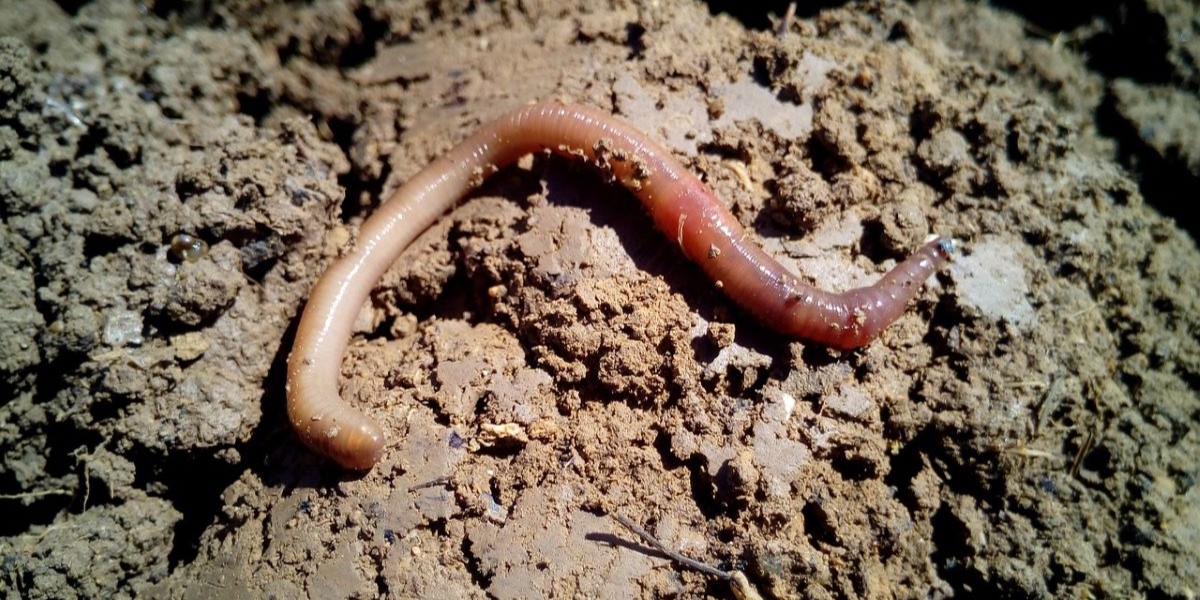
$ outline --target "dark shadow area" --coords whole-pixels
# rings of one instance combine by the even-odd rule
[[[816,548],[829,547],[840,547],[841,543],[837,535],[831,516],[820,502],[812,501],[805,504],[802,508],[804,530],[806,535]]]
[[[1055,2],[1047,2],[1043,0],[991,0],[994,6],[1017,14],[1042,32],[1050,33],[1068,30],[1082,26],[1097,17],[1112,13],[1120,1],[1116,0],[1062,0]]]
[[[90,0],[55,0],[55,3],[66,13],[72,16],[76,15],[83,6],[89,3]]]
[[[845,480],[858,482],[874,480],[879,474],[876,463],[868,458],[857,454],[852,450],[841,446],[833,450],[831,458],[833,467]]]
[[[78,477],[78,485],[73,489],[20,489],[15,477],[7,476],[0,480],[0,499],[0,508],[5,516],[0,521],[0,536],[12,536],[28,532],[31,527],[51,524],[63,510],[80,511],[83,507],[88,491],[82,477]],[[44,436],[49,441],[43,445],[47,452],[43,469],[44,477],[39,477],[40,481],[60,479],[70,482],[75,474],[82,475],[85,469],[83,462],[86,458],[77,453],[79,448],[95,449],[103,440],[97,431],[77,428],[70,420],[50,421],[28,436]],[[32,402],[33,407],[53,406],[55,397],[64,392],[62,374],[78,372],[85,359],[84,355],[72,352],[62,354],[53,360],[39,363],[37,367],[36,388]],[[97,497],[86,499],[89,505],[102,504],[104,493],[102,489]],[[69,443],[54,442],[69,439]]]
[[[1125,77],[1143,82],[1164,83],[1169,82],[1172,70],[1167,58],[1169,32],[1165,21],[1144,2],[1117,0],[1069,0],[1058,2],[1047,2],[1035,0],[993,0],[993,6],[1013,12],[1028,21],[1031,34],[1047,38],[1085,26],[1098,19],[1104,23],[1103,29],[1083,42],[1081,50],[1088,59],[1088,67],[1109,78]]]
[[[913,493],[912,482],[926,466],[922,456],[921,448],[916,444],[911,443],[900,447],[900,450],[891,456],[888,471],[884,474],[883,481],[889,486],[895,489],[897,499],[913,512],[920,510],[920,501]],[[884,423],[888,422],[890,412],[884,406],[881,410],[881,418]]]
[[[644,36],[646,32],[645,27],[638,23],[629,23],[626,27],[626,43],[629,48],[629,52],[626,58],[631,61],[644,58],[645,48]]]
[[[1147,144],[1135,125],[1122,116],[1116,107],[1116,98],[1109,93],[1100,105],[1096,119],[1100,133],[1118,142],[1118,160],[1137,175],[1138,188],[1146,202],[1162,214],[1172,219],[1196,241],[1200,239],[1200,217],[1195,209],[1194,191],[1200,188],[1200,178],[1191,172],[1182,156],[1165,157],[1157,150]]]
[[[969,567],[967,560],[973,553],[968,543],[970,535],[967,525],[958,518],[949,507],[943,504],[935,513],[931,521],[933,529],[932,536],[934,550],[931,557],[940,577],[960,593],[980,593],[990,588],[975,569]]]
[[[738,20],[746,27],[753,30],[768,30],[773,26],[769,17],[773,15],[777,19],[784,15],[790,2],[786,0],[768,0],[761,2],[749,2],[734,0],[708,0],[707,4],[710,12],[715,15],[722,13],[727,14]],[[795,2],[796,6],[794,18],[809,18],[826,9],[840,7],[849,3],[849,0],[806,0]]]
[[[216,450],[210,449],[150,460],[139,464],[138,478],[161,483],[166,491],[162,494],[183,516],[176,528],[173,547],[170,551],[171,566],[194,561],[198,553],[201,536],[208,527],[221,521],[225,490],[247,470],[254,471],[266,487],[281,486],[286,497],[296,489],[335,486],[338,482],[362,478],[366,472],[348,471],[307,449],[293,433],[286,415],[286,366],[300,315],[300,306],[283,336],[264,381],[260,400],[262,416],[247,442],[234,448],[240,457],[240,462],[231,464],[216,457]]]
[[[679,460],[672,451],[670,435],[659,430],[656,435],[653,446],[662,458],[665,470],[673,470],[680,467],[686,467],[688,471],[692,493],[692,499],[703,516],[709,520],[723,513],[724,505],[715,497],[714,486],[710,481],[710,477],[706,472],[704,457],[698,454],[685,461]]]
[[[161,497],[169,501],[183,516],[175,527],[174,544],[167,556],[172,567],[184,563],[192,562],[198,554],[200,537],[208,526],[216,521],[225,505],[223,493],[244,470],[243,465],[221,461],[213,449],[203,449],[164,456],[154,455],[138,456],[138,452],[130,452],[130,457],[138,466],[135,486],[142,490],[151,484],[161,489]]]
[[[289,476],[286,470],[266,466],[266,457],[271,448],[283,444],[299,444],[287,426],[285,415],[284,388],[287,358],[295,333],[299,312],[288,326],[264,382],[261,397],[262,417],[251,434],[250,441],[237,449],[242,460],[240,464],[218,463],[211,451],[189,456],[170,458],[166,463],[160,462],[162,472],[149,475],[166,483],[166,497],[184,517],[176,527],[173,547],[170,552],[170,562],[173,566],[194,561],[198,553],[200,538],[206,528],[218,520],[224,505],[222,494],[247,468],[257,471],[259,476],[270,483],[281,483],[278,478]]]
[[[1078,50],[1084,57],[1088,67],[1106,80],[1127,79],[1143,84],[1172,85],[1180,78],[1169,61],[1171,31],[1159,8],[1142,1],[1103,0],[1096,2],[1073,0],[1062,2],[1041,2],[1034,0],[992,0],[995,6],[1015,13],[1029,21],[1030,35],[1051,39],[1059,33],[1088,27],[1095,22],[1102,24],[1099,30],[1079,42]],[[1196,189],[1200,179],[1188,169],[1184,157],[1163,155],[1145,142],[1141,132],[1120,114],[1113,96],[1108,93],[1101,103],[1095,118],[1100,133],[1116,141],[1120,163],[1137,175],[1140,190],[1147,203],[1174,220],[1195,239],[1200,239],[1200,223],[1190,210],[1191,203],[1185,198],[1186,191]]]
[[[461,546],[461,550],[462,556],[466,558],[466,568],[471,577],[472,581],[480,590],[486,590],[490,588],[493,577],[485,572],[479,558],[473,551],[471,540],[469,536],[464,536]]]

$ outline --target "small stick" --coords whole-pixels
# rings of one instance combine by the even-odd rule
[[[688,567],[725,580],[732,580],[732,574],[715,568],[690,558],[668,548],[644,529],[621,515],[613,514],[612,516],[624,527],[639,536],[647,543],[660,552],[672,559]]]
[[[1085,455],[1093,448],[1095,440],[1095,431],[1089,431],[1083,444],[1078,450],[1073,460],[1068,473],[1073,477],[1077,477],[1083,462]]]
[[[416,484],[408,488],[409,492],[417,491],[428,488],[443,486],[448,486],[452,479],[448,476],[444,476],[422,483]]]
[[[763,600],[763,598],[751,584],[743,572],[737,570],[725,572],[695,560],[669,549],[656,538],[644,529],[619,514],[612,514],[613,518],[626,528],[640,537],[647,543],[660,552],[683,565],[702,572],[728,581],[732,592],[736,600]]]

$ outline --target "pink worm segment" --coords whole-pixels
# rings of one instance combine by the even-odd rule
[[[948,238],[935,238],[889,272],[876,284],[836,294],[806,286],[754,243],[746,243],[747,233],[707,186],[676,162],[666,149],[626,123],[594,108],[545,102],[516,109],[485,126],[413,177],[363,223],[354,247],[325,272],[314,287],[302,315],[288,363],[287,400],[289,417],[300,438],[310,447],[350,469],[369,469],[380,459],[386,443],[380,425],[339,398],[340,366],[355,318],[376,283],[412,240],[491,172],[530,153],[547,149],[602,164],[641,200],[657,226],[733,300],[768,326],[785,334],[846,350],[868,343],[901,314],[924,280],[946,263],[954,247]]]

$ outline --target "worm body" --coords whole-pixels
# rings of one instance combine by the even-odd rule
[[[601,166],[639,198],[657,226],[733,300],[765,324],[785,334],[846,350],[868,343],[901,314],[924,280],[946,263],[954,247],[948,238],[935,238],[890,271],[877,284],[834,294],[803,284],[757,245],[747,241],[747,233],[707,186],[675,161],[667,150],[631,126],[597,109],[550,102],[521,107],[486,125],[413,177],[363,223],[354,246],[325,272],[313,288],[300,321],[288,363],[287,398],[289,418],[303,442],[349,469],[368,469],[376,463],[384,451],[384,434],[377,423],[339,398],[340,366],[356,315],[381,276],[410,242],[489,173],[541,149],[581,157]]]

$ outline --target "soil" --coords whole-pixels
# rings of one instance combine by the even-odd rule
[[[1200,85],[1200,14],[1189,0],[1096,3],[806,2],[797,13],[674,0],[645,3],[352,0],[208,3],[12,0],[0,7],[0,383],[0,586],[4,598],[319,598],[734,597],[728,582],[672,560],[611,518],[617,514],[645,527],[670,550],[746,579],[764,598],[1091,597],[1194,598],[1200,590],[1200,340],[1200,225],[1190,214],[1200,173],[1196,132]],[[500,172],[416,241],[378,285],[342,366],[343,396],[381,420],[390,437],[385,459],[368,473],[346,473],[299,445],[283,413],[283,367],[306,292],[381,198],[488,118],[532,100],[552,98],[595,104],[643,128],[702,176],[770,253],[823,288],[844,289],[869,283],[933,232],[955,237],[962,251],[896,323],[866,349],[846,353],[779,337],[735,308],[644,216],[632,196],[583,164],[538,154]]]

